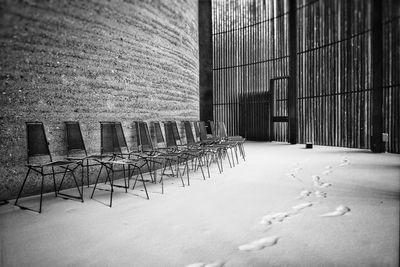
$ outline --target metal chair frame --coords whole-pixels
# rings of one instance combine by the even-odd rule
[[[156,121],[150,123],[154,126],[157,145],[162,144],[165,146],[161,147],[157,147],[157,150],[162,153],[160,155],[163,159],[163,163],[161,169],[162,169],[161,174],[160,181],[162,188],[162,195],[164,192],[164,176],[167,175],[175,176],[175,173],[176,172],[177,177],[181,179],[182,187],[185,187],[185,184],[183,180],[182,174],[180,171],[179,165],[183,162],[183,153],[177,150],[172,146],[168,146],[168,142],[164,136],[162,132],[160,122]],[[165,174],[168,167],[172,174]],[[164,122],[164,130],[167,122]],[[173,166],[175,164],[175,172]],[[168,138],[172,138],[169,135]]]
[[[90,187],[90,167],[97,166],[102,166],[96,159],[108,158],[112,157],[110,155],[92,154],[88,155],[79,122],[77,121],[64,121],[66,131],[67,157],[70,160],[81,161],[81,166],[82,184],[81,182],[82,190],[83,194],[84,180],[84,170],[86,167],[86,173],[87,187]],[[77,156],[78,152],[80,154],[84,153],[84,156]]]
[[[232,168],[232,164],[233,162],[233,167],[234,165],[232,148],[234,147],[231,144],[223,143],[220,138],[212,137],[214,138],[208,138],[205,125],[205,122],[201,121],[200,120],[199,125],[200,139],[203,144],[214,147],[219,148],[220,148],[220,154],[221,158],[225,158],[226,157],[231,168]],[[228,149],[230,149],[232,158],[232,162],[231,161],[228,151]],[[222,169],[222,165],[221,163],[221,167]]]
[[[34,121],[36,122],[26,122],[27,144],[27,164],[25,165],[28,169],[25,177],[14,204],[22,209],[30,210],[36,212],[41,213],[42,209],[43,193],[44,177],[51,175],[53,179],[54,192],[56,197],[60,195],[71,198],[80,199],[83,203],[83,192],[80,191],[74,172],[79,165],[79,163],[71,160],[60,160],[54,161],[49,148],[49,144],[44,127],[42,122]],[[31,171],[41,175],[40,199],[39,210],[35,210],[31,208],[17,204],[20,198],[24,187]],[[79,197],[63,193],[60,192],[63,183],[67,173],[71,174],[79,193]],[[30,163],[31,159],[43,156],[48,157],[48,161],[41,163]],[[33,127],[39,127],[41,136],[35,138],[34,133],[32,135]],[[63,174],[62,179],[57,189],[55,177],[58,174]],[[34,141],[42,147],[40,149],[35,147],[33,143]],[[51,172],[45,172],[45,168],[51,168]],[[59,167],[63,170],[55,171],[55,167]],[[71,164],[76,164],[76,166],[70,167]],[[36,138],[43,139],[41,140],[36,140]]]
[[[213,158],[215,158],[220,174],[222,171],[219,160],[220,161],[221,160],[220,155],[219,148],[212,147],[210,146],[202,145],[200,141],[196,142],[192,129],[192,126],[190,121],[183,121],[184,124],[187,142],[188,147],[200,150],[204,151],[203,152],[203,157],[204,155],[206,159],[205,161],[207,169],[208,175],[209,178],[210,177],[210,173],[209,168]],[[198,129],[197,122],[194,122],[194,127]]]
[[[204,150],[194,146],[189,146],[188,142],[185,143],[187,144],[183,144],[182,139],[181,139],[176,121],[171,121],[172,133],[172,134],[176,148],[178,151],[182,152],[184,159],[186,162],[186,166],[183,172],[183,175],[187,171],[187,175],[188,185],[190,185],[189,172],[189,166],[188,161],[191,161],[192,165],[192,169],[195,171],[196,169],[200,168],[204,181],[205,177],[203,169],[203,158],[205,154]],[[195,164],[194,168],[193,166],[193,161]],[[185,129],[185,134],[186,132],[186,127]],[[207,168],[208,170],[208,165]]]
[[[95,159],[102,165],[97,176],[91,196],[93,198],[103,167],[106,170],[107,176],[105,183],[110,180],[110,195],[109,206],[112,207],[112,200],[114,191],[114,187],[119,187],[124,188],[126,194],[129,187],[129,181],[134,174],[134,169],[138,170],[132,190],[134,189],[138,181],[142,181],[145,191],[147,199],[149,199],[149,197],[141,169],[144,165],[137,164],[142,160],[140,159],[124,158],[124,155],[132,156],[131,155],[127,146],[125,137],[122,126],[120,122],[100,122],[101,128],[101,155],[109,154],[114,155],[109,160]],[[119,172],[123,171],[124,186],[114,184],[115,178],[115,172]],[[108,137],[112,144],[110,148],[108,142],[106,144],[105,127],[107,126],[111,127],[111,136]],[[125,167],[128,167],[128,184],[126,178],[126,172]],[[122,148],[128,149],[127,153],[122,153]],[[116,166],[122,166],[122,170],[115,169]],[[140,174],[141,180],[138,179]]]
[[[219,128],[221,138],[225,139],[227,141],[233,142],[237,142],[238,148],[239,148],[239,152],[244,161],[245,161],[245,157],[246,157],[244,148],[244,144],[246,140],[244,137],[240,136],[229,136],[227,135],[226,126],[224,122],[223,121],[219,121],[218,124],[218,130]]]
[[[240,147],[239,140],[229,140],[227,137],[226,133],[226,129],[225,128],[224,136],[222,136],[223,129],[221,123],[222,122],[214,121],[208,121],[211,126],[211,127],[213,138],[219,141],[219,144],[229,146],[231,150],[233,165],[235,165],[234,162],[234,158],[232,152],[232,147],[234,150],[237,164],[239,164],[238,155],[237,151],[239,147],[240,151]]]

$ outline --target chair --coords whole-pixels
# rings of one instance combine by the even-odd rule
[[[180,136],[176,120],[171,122],[172,131],[172,135],[176,145],[177,149],[182,152],[185,158],[186,162],[186,167],[187,168],[183,169],[187,171],[188,182],[188,185],[190,185],[189,174],[189,166],[187,162],[190,160],[192,163],[192,169],[196,170],[198,165],[202,173],[203,179],[205,180],[204,172],[202,167],[203,165],[203,159],[202,159],[205,154],[205,150],[196,146],[195,147],[193,143],[189,144],[187,140],[185,145]],[[193,161],[195,161],[195,166],[193,169]],[[185,134],[186,132],[186,127],[184,122],[185,130]],[[185,139],[188,140],[188,137]],[[188,133],[189,134],[192,132]]]
[[[221,138],[222,138],[227,141],[236,142],[237,142],[239,150],[239,152],[245,162],[245,156],[244,144],[246,140],[246,139],[241,136],[228,136],[227,134],[225,122],[221,121],[219,122],[218,123],[218,127],[220,134]]]
[[[155,137],[157,146],[155,149],[160,152],[160,156],[163,160],[162,167],[160,182],[162,186],[162,193],[164,193],[164,185],[163,187],[164,176],[167,168],[170,168],[171,174],[169,175],[175,176],[175,171],[177,175],[181,180],[182,186],[185,187],[185,183],[184,183],[182,175],[180,171],[179,166],[183,161],[183,153],[177,150],[176,149],[176,145],[174,142],[173,136],[171,136],[172,128],[168,129],[169,127],[168,121],[164,123],[164,129],[165,129],[171,132],[167,134],[165,140],[162,132],[160,122],[156,121],[151,123],[155,132]],[[173,165],[177,166],[174,173]]]
[[[53,161],[53,159],[49,149],[49,144],[46,135],[43,123],[41,122],[26,122],[27,142],[27,162],[26,166],[28,170],[15,202],[15,205],[21,208],[41,213],[42,207],[43,191],[44,177],[50,175],[52,176],[55,196],[60,195],[72,198],[79,199],[83,202],[83,193],[81,192],[73,171],[80,165],[77,162],[69,160],[59,160]],[[40,199],[39,210],[36,210],[17,204],[21,196],[23,189],[31,171],[35,172],[41,176]],[[79,192],[79,197],[66,194],[60,192],[62,185],[67,173],[70,173]],[[63,174],[58,190],[57,187],[55,178],[56,174]],[[49,168],[51,172],[46,172]],[[56,170],[55,168],[59,168],[61,170]]]
[[[143,160],[138,158],[134,159],[132,158],[128,148],[122,126],[120,122],[100,122],[101,128],[101,155],[113,155],[109,160],[101,159],[96,159],[101,165],[91,196],[93,198],[103,167],[107,173],[106,184],[109,180],[111,189],[109,205],[112,208],[112,200],[114,189],[114,187],[119,187],[124,188],[126,194],[129,187],[129,181],[133,175],[134,169],[138,170],[132,190],[135,188],[137,181],[141,181],[145,190],[147,200],[149,197],[141,169],[144,165]],[[115,178],[115,172],[123,172],[124,186],[114,184]],[[128,169],[128,184],[126,178],[126,166]],[[119,170],[114,167],[120,166],[124,169]],[[140,174],[141,179],[138,178]],[[128,158],[125,157],[127,154]]]
[[[134,121],[135,128],[136,132],[137,149],[137,156],[145,159],[149,170],[150,176],[153,182],[156,182],[156,166],[157,164],[161,165],[163,161],[162,153],[154,148],[151,137],[149,131],[147,123],[142,121]]]
[[[87,185],[89,188],[89,167],[102,165],[93,159],[100,159],[106,157],[111,157],[108,155],[94,154],[88,155],[82,135],[79,122],[77,121],[65,121],[66,136],[67,152],[67,159],[81,162],[82,172],[82,194],[83,192],[84,168],[86,168]]]
[[[209,122],[211,126],[213,138],[219,141],[220,144],[226,145],[230,147],[231,148],[232,160],[234,166],[234,158],[232,152],[232,147],[234,150],[237,164],[239,164],[237,151],[239,147],[239,151],[240,150],[240,146],[239,142],[242,140],[236,139],[228,139],[226,132],[226,128],[224,128],[225,132],[224,131],[225,135],[223,137],[222,134],[222,122],[214,121],[209,121]]]
[[[203,151],[203,155],[202,156],[204,155],[206,159],[206,164],[208,175],[209,178],[210,176],[209,167],[212,160],[215,156],[218,167],[220,174],[222,171],[219,162],[219,148],[215,148],[208,146],[206,146],[202,145],[200,141],[196,141],[192,130],[192,126],[190,121],[184,121],[185,133],[186,134],[187,146],[192,149],[195,149]],[[197,123],[193,123],[196,130],[196,127]],[[211,158],[209,157],[211,154]]]
[[[201,121],[202,122],[199,122],[200,135],[200,139],[203,144],[208,145],[213,145],[211,146],[220,148],[221,152],[221,158],[226,157],[231,168],[232,168],[232,163],[234,167],[233,155],[232,148],[234,148],[234,145],[229,143],[223,142],[223,140],[222,139],[218,137],[214,137],[208,138],[206,129],[205,122]],[[232,161],[231,163],[230,157],[228,152],[228,148],[231,151]],[[221,167],[222,169],[222,165],[221,163]]]

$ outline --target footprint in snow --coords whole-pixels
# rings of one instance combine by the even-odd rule
[[[333,172],[332,171],[332,170],[328,169],[330,170],[323,171],[322,174],[324,175],[328,175]]]
[[[66,212],[73,212],[77,210],[77,208],[69,208],[64,211]]]
[[[277,236],[269,236],[271,237],[267,237],[259,239],[244,245],[238,247],[239,250],[244,251],[257,251],[265,248],[266,247],[272,246],[278,243],[279,237]]]
[[[310,202],[304,202],[306,203],[302,203],[292,207],[294,210],[298,211],[308,207],[311,207],[313,204]]]
[[[325,188],[330,186],[333,184],[322,182],[320,181],[320,177],[317,175],[313,175],[312,177],[313,181],[313,185],[316,187],[317,187]]]
[[[226,264],[224,262],[220,261],[215,261],[215,262],[207,264],[205,263],[200,262],[187,265],[186,267],[222,267]]]
[[[349,164],[349,162],[347,158],[348,157],[342,157],[341,162],[339,165],[340,166],[345,166]]]
[[[290,215],[286,212],[282,212],[280,213],[271,214],[263,216],[261,222],[260,220],[260,224],[266,225],[270,225],[275,222],[281,222]]]
[[[312,195],[311,194],[311,192],[307,190],[304,190],[300,192],[300,196],[296,198],[299,199]]]
[[[319,215],[322,217],[333,217],[342,216],[347,213],[350,212],[350,208],[349,208],[345,206],[341,205],[337,207],[335,211],[323,214],[324,215]]]
[[[297,172],[302,170],[302,167],[296,167],[294,170]]]
[[[321,183],[319,187],[324,188],[332,186],[332,184],[328,183],[324,183],[326,182],[322,183]]]
[[[203,267],[222,267],[226,264],[224,262],[220,261],[215,261],[215,262],[208,264],[207,264]]]
[[[314,186],[317,187],[324,188],[332,186],[332,184],[318,181],[314,181]]]
[[[315,181],[319,181],[320,179],[321,178],[317,175],[313,175],[311,176],[314,182]]]
[[[205,263],[197,262],[199,263],[193,263],[185,266],[188,267],[204,267],[205,265]]]
[[[294,180],[301,181],[302,181],[300,178],[296,177],[296,174],[292,172],[290,173],[285,174],[290,178]]]
[[[315,191],[314,193],[316,197],[321,198],[326,198],[327,193],[320,191]]]

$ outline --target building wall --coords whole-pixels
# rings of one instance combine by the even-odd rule
[[[167,1],[107,1],[103,0],[81,1],[60,0],[54,1],[27,0],[15,1],[0,1],[0,152],[0,199],[9,199],[16,196],[25,174],[26,150],[25,121],[42,121],[45,126],[52,154],[57,158],[65,154],[64,120],[79,120],[88,152],[100,152],[100,130],[99,121],[122,121],[129,145],[134,144],[132,120],[194,120],[199,118],[198,90],[199,84],[198,67],[198,1],[171,0]],[[27,184],[26,194],[38,193],[37,177]],[[51,178],[45,180],[45,190],[49,192],[52,188]]]

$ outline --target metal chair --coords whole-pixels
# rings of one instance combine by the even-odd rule
[[[212,134],[214,139],[218,140],[219,144],[229,146],[231,150],[233,166],[234,164],[234,158],[232,153],[232,149],[234,149],[237,164],[239,164],[237,149],[239,148],[241,154],[241,144],[238,143],[242,141],[243,140],[235,139],[228,139],[226,132],[226,128],[222,128],[222,122],[216,121],[209,121],[209,123],[211,127]],[[224,136],[222,136],[222,133],[224,129]]]
[[[79,199],[83,202],[83,194],[80,190],[78,183],[74,174],[75,169],[80,165],[77,162],[69,160],[58,160],[54,161],[49,149],[49,144],[46,135],[44,127],[42,122],[26,122],[27,142],[27,162],[26,166],[28,170],[15,202],[15,205],[21,208],[41,213],[42,207],[43,191],[44,177],[50,175],[52,176],[55,196],[60,195],[72,198]],[[23,189],[31,171],[35,172],[41,176],[40,199],[39,210],[36,210],[17,204],[21,196]],[[79,197],[66,194],[60,192],[63,183],[67,173],[70,173],[73,178],[73,180],[79,193]],[[57,187],[55,177],[58,174],[63,174],[58,190]],[[50,173],[45,171],[50,168]],[[59,168],[61,170],[55,170],[55,168]]]
[[[132,159],[128,148],[122,126],[120,122],[100,122],[101,128],[101,155],[113,155],[109,160],[101,159],[96,159],[101,165],[91,196],[93,198],[102,170],[105,169],[107,175],[106,184],[109,180],[111,189],[109,205],[112,208],[112,200],[114,189],[114,187],[119,187],[124,188],[126,194],[129,187],[129,181],[134,174],[134,170],[138,170],[132,190],[134,189],[138,181],[142,182],[144,187],[147,199],[149,199],[149,197],[141,169],[144,165],[142,159]],[[124,185],[120,185],[114,184],[116,172],[123,172]],[[128,169],[128,184],[126,178],[126,166]],[[122,170],[116,169],[117,166],[122,166]],[[128,154],[128,158],[124,157]],[[138,178],[140,174],[141,179]]]
[[[206,157],[205,158],[205,164],[207,168],[208,176],[209,177],[210,177],[210,173],[209,169],[210,163],[211,163],[213,158],[215,158],[220,173],[222,172],[219,161],[220,160],[219,155],[219,148],[216,148],[208,146],[202,145],[200,141],[196,141],[192,130],[192,126],[190,121],[184,121],[184,123],[186,138],[187,146],[192,149],[195,149],[203,151],[202,156]],[[194,123],[196,130],[196,127],[197,123]]]
[[[237,145],[239,149],[239,152],[244,161],[245,161],[245,156],[244,144],[246,140],[244,137],[240,136],[229,136],[227,135],[226,126],[224,122],[222,121],[220,121],[218,122],[217,123],[218,126],[220,137],[229,142],[237,142]]]
[[[203,158],[205,154],[205,150],[193,145],[193,143],[189,145],[187,140],[185,145],[184,144],[179,133],[179,132],[176,120],[171,122],[172,131],[172,135],[176,145],[176,149],[177,149],[182,152],[186,162],[186,166],[183,172],[187,171],[187,175],[188,185],[190,185],[189,172],[189,166],[188,161],[192,161],[192,169],[196,171],[199,167],[202,173],[202,174],[204,181],[205,179],[203,168]],[[195,162],[195,166],[193,168],[193,162]],[[185,134],[186,132],[186,127],[184,123],[185,129]],[[187,137],[186,140],[188,139]]]
[[[185,187],[185,184],[179,166],[183,161],[184,163],[183,153],[177,150],[176,149],[176,144],[173,139],[172,130],[170,127],[168,122],[164,122],[164,128],[166,132],[166,136],[165,140],[162,132],[160,122],[156,121],[151,123],[152,127],[153,126],[155,133],[157,147],[155,148],[161,153],[160,155],[163,159],[161,175],[160,181],[162,188],[162,193],[164,193],[164,187],[163,183],[165,175],[170,175],[175,176],[175,172],[176,172],[177,177],[181,178],[182,186]],[[166,174],[167,167],[171,172],[170,174]],[[175,171],[174,170],[173,166],[175,166]],[[169,132],[167,135],[167,131]]]
[[[200,135],[200,139],[203,144],[210,146],[210,145],[214,147],[220,148],[220,152],[221,158],[222,158],[226,157],[231,168],[233,163],[233,167],[234,165],[232,148],[233,150],[234,146],[235,145],[228,143],[224,142],[221,138],[217,137],[213,137],[209,138],[207,135],[206,126],[205,127],[205,122],[201,121],[199,123]],[[232,163],[229,154],[227,150],[230,150],[232,158]],[[221,163],[221,167],[222,169],[222,165]]]
[[[161,165],[163,162],[162,152],[154,148],[152,141],[149,131],[147,123],[142,121],[134,121],[135,128],[136,132],[137,152],[137,156],[138,156],[146,160],[147,166],[149,170],[150,176],[153,182],[156,182],[156,165]]]
[[[110,155],[92,154],[88,155],[83,138],[79,122],[77,121],[65,121],[66,137],[67,153],[67,159],[81,162],[82,172],[81,171],[82,177],[82,192],[83,194],[84,178],[84,169],[86,168],[87,187],[89,187],[90,182],[89,177],[89,168],[93,166],[100,166],[101,164],[94,160],[97,159],[101,159],[105,157],[110,157]]]

